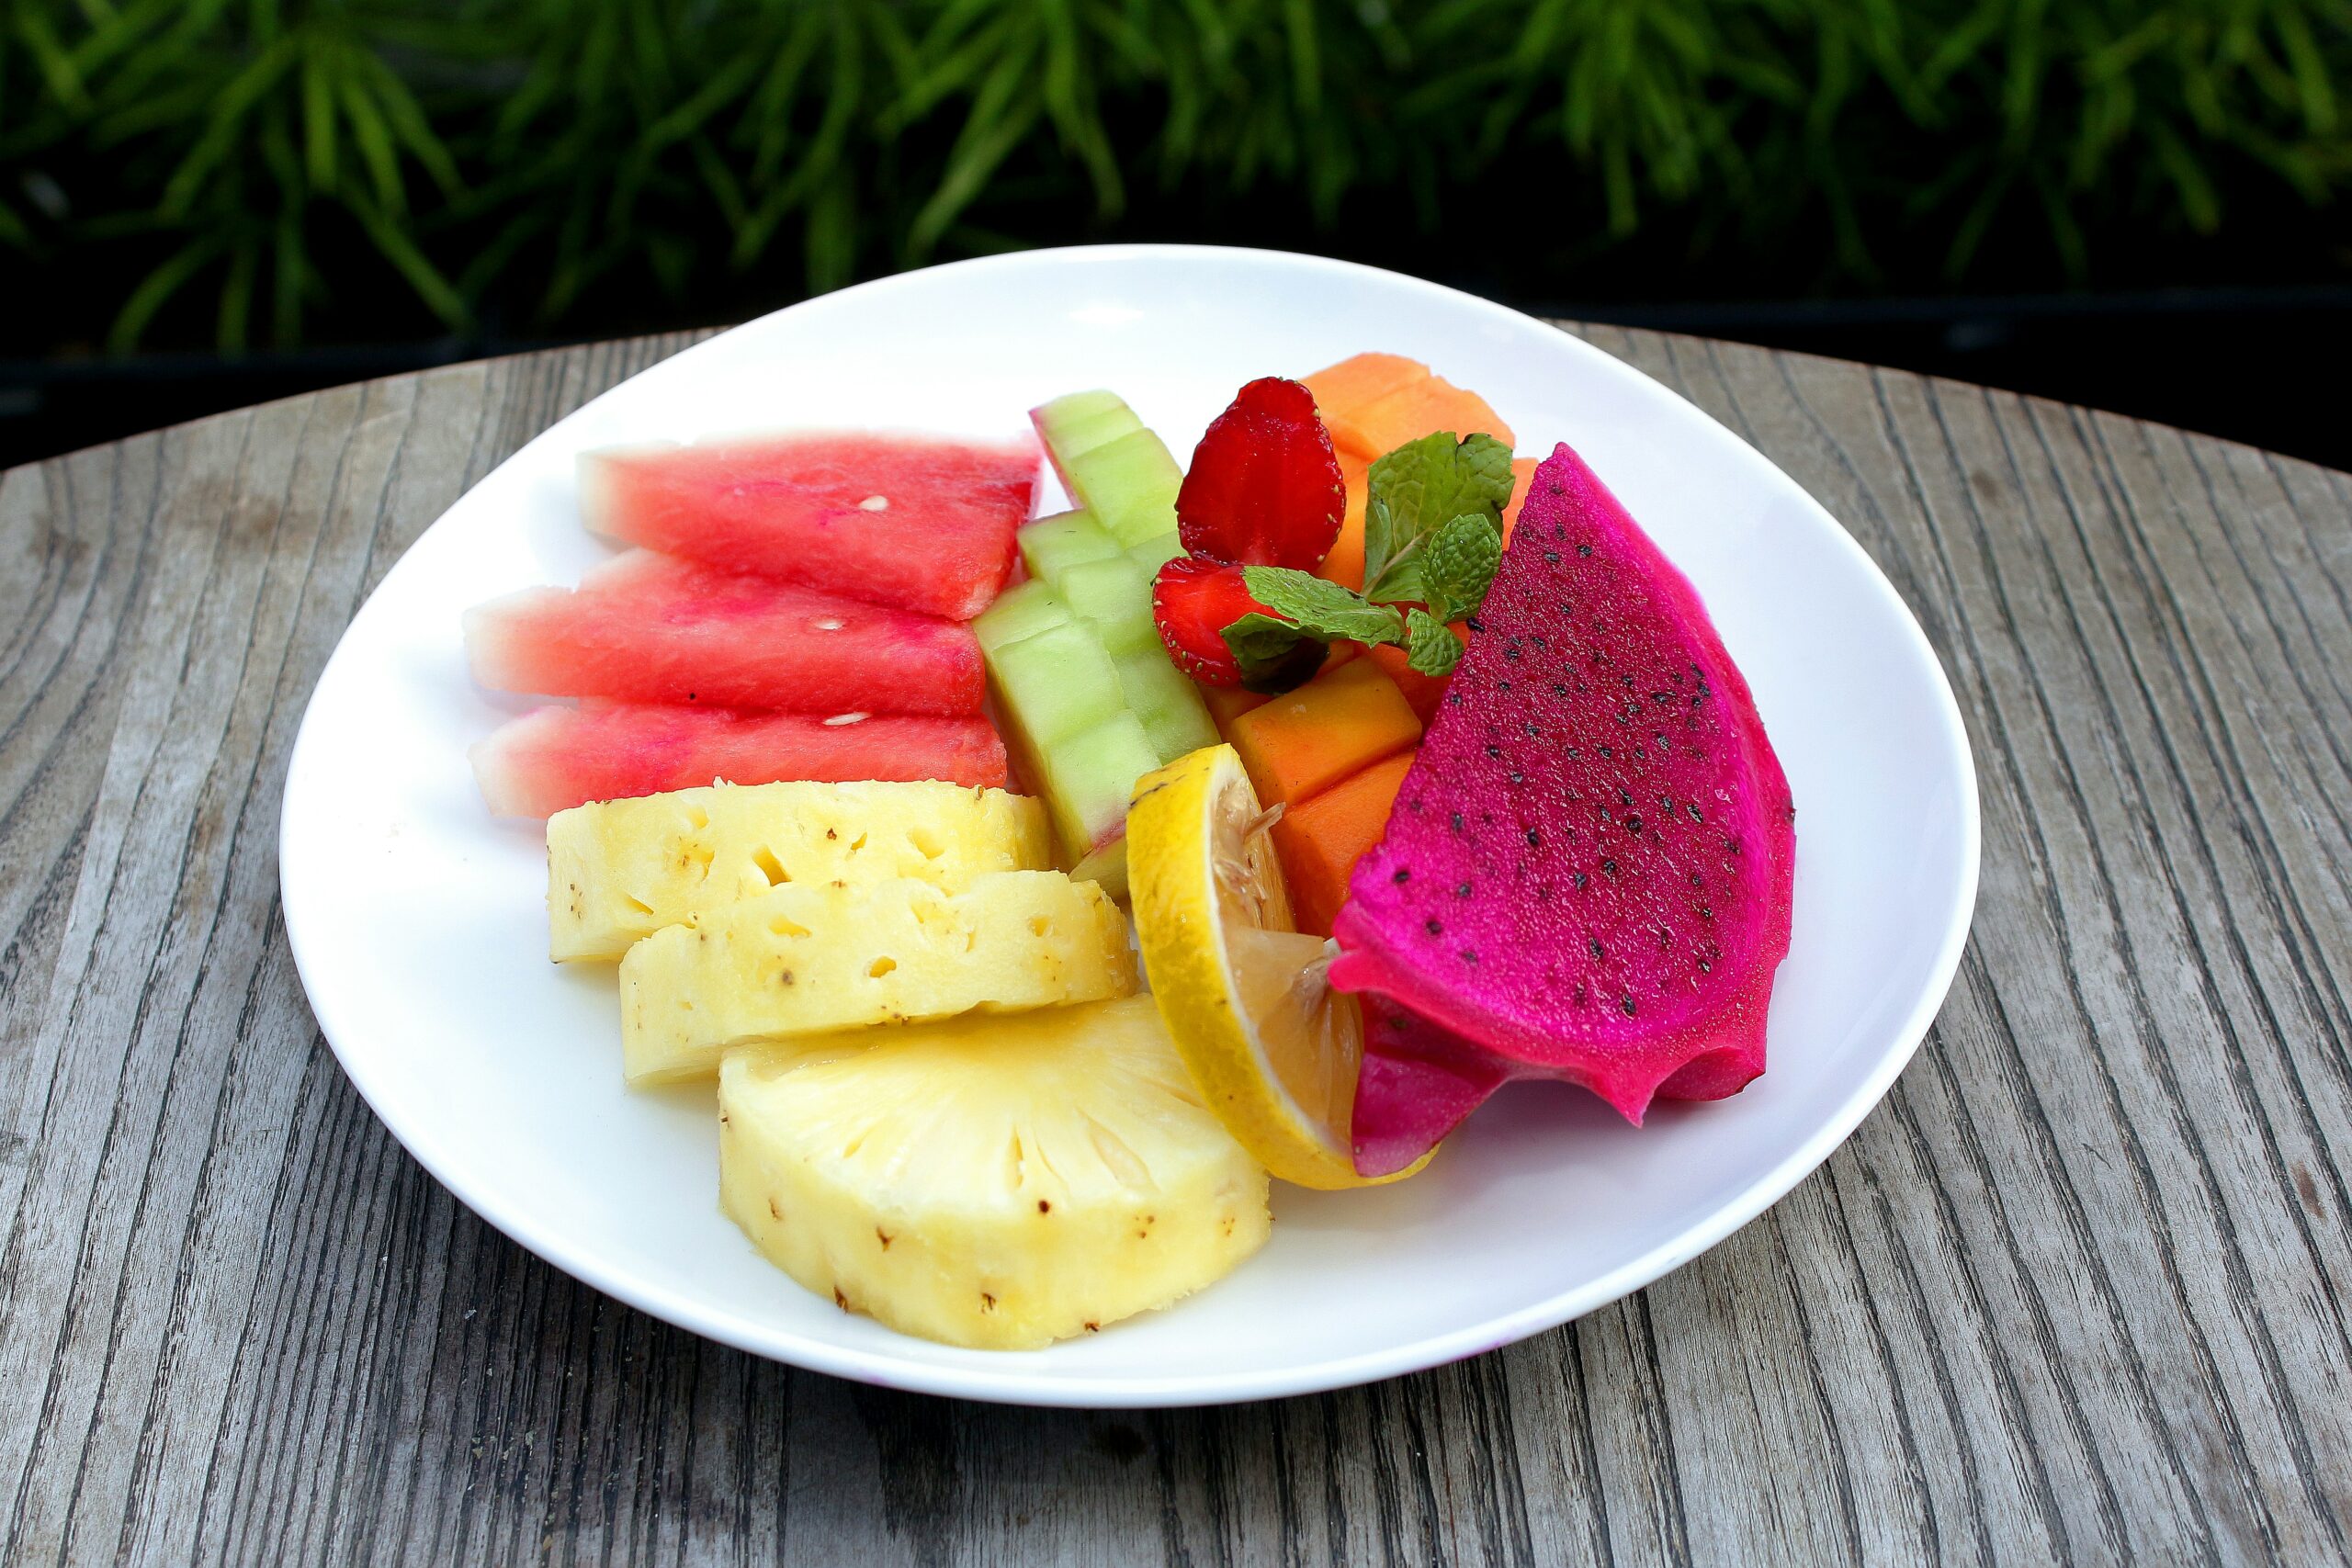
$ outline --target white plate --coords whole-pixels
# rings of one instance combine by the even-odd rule
[[[653,1314],[743,1349],[878,1384],[988,1399],[1072,1405],[1181,1404],[1300,1393],[1407,1372],[1501,1346],[1600,1306],[1681,1264],[1758,1213],[1821,1162],[1883,1095],[1924,1033],[1954,974],[1973,899],[1979,851],[1975,781],[1957,707],[1922,632],[1861,549],[1794,481],[1692,405],[1614,358],[1531,318],[1427,283],[1326,260],[1234,250],[1129,247],[1033,253],[948,265],[852,288],[772,315],[684,352],[599,398],[522,448],[426,531],[354,619],[315,691],[291,760],[281,831],[284,908],[294,954],[320,1023],[355,1084],[408,1150],[478,1213],[558,1267]],[[1660,1109],[1636,1132],[1577,1090],[1518,1085],[1476,1115],[1422,1179],[1357,1194],[1277,1189],[1274,1239],[1232,1277],[1176,1307],[1040,1353],[967,1351],[904,1337],[806,1293],[763,1260],[718,1209],[709,1090],[625,1091],[610,976],[548,963],[538,832],[484,815],[464,751],[521,703],[476,691],[460,656],[459,611],[529,583],[572,581],[605,552],[577,526],[572,458],[583,447],[753,426],[882,424],[984,434],[1017,431],[1028,406],[1078,387],[1117,388],[1181,455],[1246,378],[1306,372],[1364,348],[1407,353],[1488,398],[1532,453],[1568,439],[1696,583],[1754,690],[1800,807],[1794,936],[1771,1003],[1770,1073],[1730,1101]]]

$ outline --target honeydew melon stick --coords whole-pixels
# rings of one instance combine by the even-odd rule
[[[1169,560],[1186,553],[1179,534],[1172,530],[1126,547],[1125,554],[1144,570],[1147,575],[1156,574],[1159,568]]]
[[[1045,758],[1064,740],[1125,710],[1124,690],[1114,664],[1089,626],[1074,621],[1055,626],[987,653],[985,658],[1009,714]]]
[[[1155,639],[1150,646],[1115,655],[1114,659],[1128,707],[1141,721],[1160,762],[1166,763],[1198,749],[1218,743],[1218,732],[1196,685],[1173,667],[1164,649]]]
[[[1072,619],[1069,607],[1047,582],[1031,580],[1005,592],[971,624],[985,659],[1001,648]]]
[[[1109,393],[1091,391],[1071,394],[1033,409],[1031,418],[1067,490],[1123,546],[1134,546],[1174,531],[1174,500],[1182,474],[1163,443]]]
[[[1059,589],[1065,573],[1077,565],[1120,557],[1121,546],[1083,511],[1073,511],[1035,520],[1022,527],[1015,536],[1020,552],[1030,575]]]
[[[1123,840],[1125,817],[1136,780],[1161,764],[1140,719],[1131,712],[1123,711],[1046,751],[1043,761],[1052,810],[1067,841],[1073,846],[1082,878],[1104,880],[1098,871],[1088,870],[1091,862],[1100,867],[1106,845]],[[1114,896],[1124,891],[1123,883],[1110,887]]]
[[[1116,393],[1099,389],[1069,394],[1040,406],[1032,412],[1033,422],[1056,452],[1073,457],[1142,427],[1140,421]]]
[[[1170,532],[1175,527],[1175,502],[1183,475],[1159,437],[1148,429],[1140,429],[1072,457],[1063,468],[1075,496],[1122,545],[1132,546]]]

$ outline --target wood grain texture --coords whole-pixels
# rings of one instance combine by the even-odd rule
[[[433,371],[266,406],[0,476],[0,1558],[11,1562],[2352,1562],[2352,478],[2174,430],[1903,374],[1688,339],[1591,328],[1587,335],[1681,390],[1782,465],[1848,525],[1921,617],[1960,694],[1982,772],[1985,870],[1974,937],[1942,1018],[1888,1100],[1823,1169],[1753,1225],[1645,1292],[1510,1350],[1374,1387],[1283,1403],[1166,1414],[1032,1413],[888,1393],[744,1358],[617,1305],[525,1254],[455,1203],[390,1139],[335,1066],[301,998],[275,904],[277,795],[301,705],[345,623],[404,547],[465,488],[555,417],[689,340],[647,340]]]

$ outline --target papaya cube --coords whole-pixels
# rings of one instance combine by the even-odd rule
[[[1529,457],[1514,458],[1510,466],[1514,482],[1511,497],[1501,512],[1500,520],[1502,539],[1508,544],[1520,511],[1525,501],[1540,459]]]
[[[1342,451],[1338,456],[1345,487],[1346,501],[1340,530],[1317,570],[1324,579],[1361,592],[1364,563],[1364,525],[1368,491],[1368,460]]]
[[[1272,700],[1265,694],[1237,687],[1203,686],[1202,695],[1221,733],[1228,733],[1234,720]]]
[[[1358,859],[1380,841],[1394,802],[1416,754],[1407,750],[1371,765],[1299,805],[1289,806],[1272,828],[1272,840],[1285,877],[1297,930],[1318,936],[1329,936],[1336,915],[1348,897],[1351,871]]]
[[[1349,413],[1326,420],[1335,445],[1371,462],[1403,444],[1443,430],[1460,436],[1484,432],[1510,446],[1515,446],[1515,434],[1482,398],[1433,375],[1362,406]]]
[[[1361,353],[1302,378],[1313,395],[1320,416],[1328,420],[1335,414],[1343,416],[1363,406],[1430,377],[1427,365],[1400,355],[1380,353]]]
[[[1424,728],[1433,722],[1451,677],[1433,677],[1409,668],[1406,649],[1393,646],[1377,646],[1367,650],[1371,658],[1391,677]],[[1465,637],[1465,628],[1458,623],[1453,627],[1458,639]]]
[[[1417,743],[1423,728],[1394,681],[1371,659],[1354,659],[1235,718],[1226,731],[1264,805],[1301,803],[1342,779]]]

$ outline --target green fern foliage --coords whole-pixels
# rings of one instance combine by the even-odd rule
[[[1412,233],[1491,244],[1516,181],[1537,170],[1582,218],[1562,254],[1596,255],[1669,224],[1694,251],[1733,257],[1800,243],[1819,248],[1834,276],[1869,285],[1889,244],[1931,243],[1947,275],[1963,276],[1993,232],[2034,233],[2064,276],[2090,275],[2099,224],[2118,216],[2192,233],[2219,231],[2245,190],[2329,209],[2352,183],[2352,132],[2338,87],[2352,66],[2352,0],[13,0],[0,24],[0,249],[29,266],[123,268],[105,341],[124,351],[201,313],[220,347],[295,344],[326,310],[391,290],[406,310],[463,332],[492,300],[544,331],[631,300],[650,318],[748,287],[775,299],[929,260],[1076,234],[1162,233],[1164,214],[1251,201],[1283,206],[1317,234]]]

